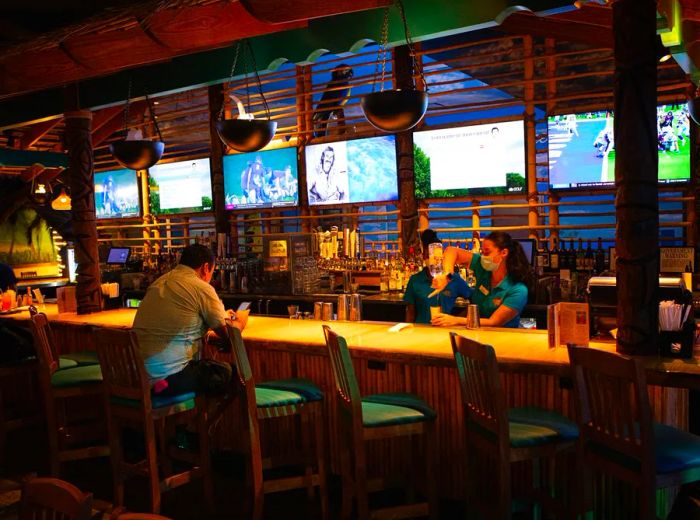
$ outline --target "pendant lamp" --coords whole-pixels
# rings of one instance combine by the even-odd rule
[[[129,117],[130,95],[131,88],[129,85],[129,93],[125,109],[124,126],[125,139],[114,142],[109,145],[110,151],[117,162],[126,168],[137,170],[148,169],[157,163],[163,155],[165,145],[162,138],[153,110],[152,105],[146,93],[146,101],[153,124],[158,135],[159,140],[154,141],[145,139],[129,139],[128,127]]]
[[[60,211],[67,211],[72,209],[71,200],[70,196],[66,191],[65,186],[61,186],[61,190],[59,194],[51,203],[52,209]]]
[[[266,113],[266,119],[255,119],[250,112],[250,106],[247,70],[244,70],[246,81],[246,94],[248,98],[248,113],[239,98],[231,93],[230,96],[236,103],[239,114],[236,118],[223,119],[224,105],[223,103],[216,124],[217,132],[220,138],[228,147],[240,152],[251,152],[259,150],[267,145],[274,137],[277,127],[277,122],[270,120],[270,112],[263,91],[250,41],[246,40],[243,43],[237,41],[230,77],[233,77],[241,47],[245,45],[243,51],[244,65],[246,46],[251,57],[253,70],[261,99]]]
[[[415,88],[384,90],[386,70],[388,35],[389,8],[385,8],[380,47],[378,53],[377,68],[381,63],[380,91],[375,92],[377,71],[375,68],[375,79],[372,93],[363,96],[360,101],[362,110],[367,120],[376,128],[385,132],[399,132],[408,130],[420,122],[424,116],[428,106],[428,97],[427,86],[422,71],[422,67],[417,66],[415,51],[409,32],[402,0],[396,0],[396,5],[400,13],[404,29],[406,43],[411,57],[413,72],[418,71],[422,79],[422,83],[426,86],[426,90],[419,90]]]

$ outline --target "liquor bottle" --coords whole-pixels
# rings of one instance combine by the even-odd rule
[[[578,248],[576,251],[576,263],[577,271],[585,270],[585,252],[583,248],[583,239],[579,237],[578,242]]]
[[[585,254],[585,270],[590,271],[594,270],[595,264],[595,260],[593,251],[591,246],[591,242],[590,238],[587,242],[587,248]]]
[[[599,274],[606,270],[605,261],[605,253],[603,249],[602,242],[602,238],[598,236],[598,244],[597,249],[595,253],[595,271]]]
[[[549,263],[550,271],[554,272],[558,272],[560,267],[560,255],[557,243],[557,239],[553,237],[553,246],[550,254],[550,258]]]
[[[568,262],[569,270],[573,272],[577,271],[577,257],[574,245],[574,241],[572,238],[569,242],[568,257]]]
[[[537,265],[541,268],[543,272],[550,272],[550,253],[547,242],[545,239],[542,249],[538,251],[538,259]]]

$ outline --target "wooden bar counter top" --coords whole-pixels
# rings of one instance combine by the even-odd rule
[[[570,391],[568,354],[566,348],[548,349],[546,331],[538,330],[482,328],[477,330],[437,328],[425,325],[411,325],[398,332],[389,332],[392,322],[348,322],[332,321],[331,327],[346,338],[349,345],[362,395],[383,392],[412,392],[424,398],[438,413],[438,456],[440,489],[444,496],[461,499],[465,494],[466,458],[460,393],[448,335],[451,330],[495,348],[501,370],[501,378],[508,406],[539,406],[573,417],[572,395]],[[336,418],[333,375],[327,355],[320,321],[258,316],[251,316],[243,333],[256,381],[294,377],[310,379],[320,386],[326,395],[325,408],[328,426],[332,471],[339,471],[337,454],[344,448],[337,445],[335,430]],[[667,359],[651,356],[643,358],[650,384],[649,391],[655,420],[683,428],[688,428],[688,388],[700,388],[700,366],[696,360]],[[136,309],[120,309],[79,316],[74,313],[58,314],[56,306],[47,304],[45,308],[61,351],[94,350],[99,339],[92,327],[131,327]],[[406,445],[396,446],[380,441],[369,452],[370,474],[380,474],[387,470],[407,471]],[[281,420],[277,424],[263,425],[264,445],[270,447],[269,456],[281,455],[295,448],[293,436],[288,434],[293,425]],[[221,449],[235,449],[238,443],[236,413],[226,415],[216,429],[214,444]],[[591,342],[591,347],[615,352],[615,343]],[[231,361],[229,354],[209,348],[209,354],[222,360]],[[7,319],[28,320],[28,311],[3,316]]]

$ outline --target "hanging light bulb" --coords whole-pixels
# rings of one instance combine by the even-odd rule
[[[71,210],[71,199],[63,186],[59,195],[52,201],[51,206],[54,210],[62,211],[66,211]]]

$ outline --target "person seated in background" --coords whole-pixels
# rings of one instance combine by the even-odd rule
[[[434,290],[431,286],[433,280],[427,262],[429,255],[429,243],[442,243],[433,229],[426,229],[420,235],[421,243],[425,265],[421,271],[411,276],[407,285],[404,295],[404,301],[408,304],[406,310],[406,321],[411,322],[427,324],[431,322],[430,306],[439,306],[442,313],[451,314],[455,306],[455,301],[458,297],[469,298],[472,292],[465,281],[456,273],[439,295],[428,298],[428,295]]]
[[[533,274],[521,244],[506,233],[498,231],[491,233],[482,241],[482,253],[475,253],[454,247],[448,247],[443,254],[443,266],[445,275],[436,276],[433,281],[433,287],[444,290],[450,282],[455,263],[468,264],[470,269],[474,271],[476,279],[476,285],[472,295],[472,303],[477,304],[480,312],[480,325],[494,327],[518,327],[521,314],[528,300],[528,286],[532,286]],[[440,314],[431,320],[434,326],[466,326],[466,318]]]
[[[6,291],[9,289],[16,290],[17,279],[11,266],[0,262],[0,291]]]
[[[205,335],[211,327],[220,338],[228,338],[226,326],[228,322],[242,331],[247,321],[247,313],[237,315],[233,311],[225,309],[215,290],[210,284],[214,270],[214,257],[210,249],[198,243],[183,249],[179,264],[150,285],[136,313],[133,328],[137,335],[141,352],[150,381],[153,395],[166,396],[193,392],[211,395],[226,395],[219,401],[219,410],[223,409],[223,403],[229,400],[232,395],[233,368],[228,363],[200,358]]]

